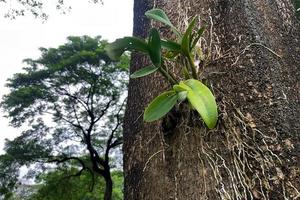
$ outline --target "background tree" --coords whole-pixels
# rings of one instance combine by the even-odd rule
[[[113,164],[110,160],[110,156],[114,148],[114,155],[118,155],[117,147],[122,143],[121,128],[125,91],[127,80],[127,69],[128,57],[126,56],[118,63],[111,62],[103,51],[107,42],[98,37],[93,38],[86,36],[81,37],[68,37],[68,42],[56,48],[41,48],[42,56],[38,59],[25,59],[28,66],[24,68],[24,72],[15,74],[13,78],[9,79],[7,85],[11,90],[9,94],[5,95],[1,104],[9,119],[12,126],[18,127],[28,122],[29,127],[18,137],[11,141],[7,141],[5,147],[6,154],[2,157],[5,167],[1,169],[2,178],[7,179],[5,170],[13,170],[14,178],[17,169],[24,165],[35,168],[30,172],[33,177],[49,168],[54,168],[49,163],[53,163],[67,167],[72,163],[76,166],[77,172],[72,176],[79,176],[84,173],[90,173],[91,177],[98,176],[103,177],[105,181],[105,199],[111,199],[112,189],[111,168]],[[6,190],[13,185],[14,179],[12,183],[3,185]],[[94,181],[99,179],[91,178],[91,185],[95,184]],[[88,159],[81,159],[85,155]]]
[[[170,87],[157,73],[140,79],[130,80],[127,106],[124,123],[124,146],[125,199],[135,200],[142,199],[179,199],[295,199],[299,198],[300,162],[299,158],[300,142],[299,72],[300,60],[299,48],[300,44],[299,23],[295,15],[295,10],[290,0],[265,1],[258,0],[248,1],[219,0],[209,1],[176,0],[172,1],[156,1],[136,0],[134,4],[134,35],[145,38],[149,29],[150,24],[143,14],[154,6],[166,11],[173,24],[183,32],[186,28],[188,19],[199,14],[201,24],[207,27],[203,37],[197,45],[201,47],[204,57],[200,60],[198,68],[200,77],[212,90],[217,99],[220,114],[217,127],[209,131],[194,112],[181,105],[164,119],[153,123],[144,123],[142,117],[143,110],[153,98]],[[135,53],[130,71],[134,71],[149,64],[147,57]],[[152,23],[160,28],[163,38],[174,37],[168,29],[160,24]],[[172,66],[168,69],[176,72],[177,67]]]
[[[13,19],[20,16],[24,16],[28,14],[30,14],[37,18],[41,18],[41,19],[45,20],[48,18],[48,14],[44,10],[45,7],[54,7],[58,10],[59,10],[63,13],[64,13],[70,10],[71,8],[70,2],[65,0],[56,0],[56,2],[51,2],[43,0],[8,0],[10,1],[4,0],[0,0],[0,6],[5,9],[1,10],[4,12],[4,16]],[[88,2],[97,3],[103,3],[102,0],[92,0]]]
[[[32,185],[36,191],[33,194],[26,198],[23,198],[23,200],[62,200],[60,199],[69,200],[77,199],[92,200],[96,200],[104,198],[103,188],[105,187],[105,181],[98,176],[94,178],[96,179],[94,189],[92,192],[89,187],[91,186],[90,182],[91,178],[90,174],[85,172],[80,176],[69,178],[65,177],[76,173],[77,168],[69,168],[63,170],[61,169],[44,174],[42,174],[39,176],[37,185]],[[115,186],[112,195],[112,199],[117,200],[123,200],[123,175],[121,171],[113,171],[111,175]]]

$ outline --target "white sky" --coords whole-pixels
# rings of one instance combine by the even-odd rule
[[[62,16],[59,12],[54,10],[49,10],[50,18],[44,23],[39,19],[35,19],[31,16],[20,17],[15,20],[7,19],[3,17],[3,8],[0,7],[0,97],[2,100],[2,95],[9,91],[4,87],[6,80],[11,77],[15,73],[20,72],[23,67],[22,60],[26,58],[38,58],[40,54],[38,47],[56,47],[66,42],[66,37],[71,36],[79,36],[86,35],[93,36],[100,35],[105,39],[112,41],[119,37],[132,35],[133,9],[133,0],[105,0],[104,5],[89,3],[88,0],[71,1],[72,11]],[[14,139],[21,131],[8,126],[8,120],[3,117],[4,113],[0,111],[0,155],[2,152],[5,138]]]

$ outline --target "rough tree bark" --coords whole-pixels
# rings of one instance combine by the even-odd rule
[[[294,9],[290,0],[187,0],[157,0],[136,0],[134,4],[134,36],[145,37],[150,26],[149,21],[145,19],[144,12],[153,7],[159,7],[166,11],[172,22],[183,30],[189,17],[200,14],[201,23],[208,27],[201,45],[208,57],[204,68],[200,69],[202,80],[206,80],[216,95],[220,113],[218,127],[209,132],[197,117],[185,108],[180,108],[175,129],[163,130],[164,119],[154,123],[143,123],[142,114],[145,107],[156,95],[169,86],[157,75],[130,81],[127,108],[124,125],[124,144],[125,200],[188,199],[194,200],[203,199],[295,199],[300,198],[300,74],[300,34],[299,23],[296,19]],[[139,55],[134,55],[132,62],[131,72],[146,65],[149,60]],[[163,29],[165,35],[169,34]]]

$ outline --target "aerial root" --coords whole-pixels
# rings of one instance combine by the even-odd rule
[[[277,137],[271,137],[258,130],[244,114],[240,110],[236,109],[237,110],[229,115],[223,112],[222,125],[218,127],[215,135],[222,133],[222,141],[214,142],[207,142],[207,133],[201,135],[197,134],[201,141],[198,148],[198,157],[204,170],[209,171],[210,176],[214,177],[214,190],[222,200],[243,200],[248,199],[252,200],[257,199],[269,200],[271,191],[276,187],[282,188],[281,196],[285,199],[296,199],[300,197],[300,193],[292,183],[285,181],[283,173],[280,169],[282,165],[282,161],[270,146],[276,142]],[[204,189],[207,190],[208,174],[203,171]],[[293,195],[287,192],[293,190]],[[214,134],[210,132],[209,134]]]

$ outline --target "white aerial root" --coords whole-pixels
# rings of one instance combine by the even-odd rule
[[[221,200],[231,200],[260,199],[269,200],[271,192],[273,188],[275,179],[281,185],[284,199],[291,199],[287,193],[287,187],[291,190],[295,191],[292,199],[296,199],[300,197],[300,193],[291,182],[284,183],[283,178],[276,174],[276,170],[281,168],[282,162],[278,155],[270,149],[270,144],[274,143],[276,138],[266,135],[261,131],[253,127],[249,120],[240,110],[236,110],[230,117],[225,112],[222,123],[224,127],[219,127],[218,134],[222,133],[225,138],[222,142],[208,141],[206,133],[200,135],[195,133],[195,137],[199,137],[200,142],[198,150],[198,157],[202,166],[204,185],[204,189],[207,190],[208,185],[215,185],[214,190]],[[208,179],[209,176],[213,177],[214,183],[206,183],[212,181]]]

